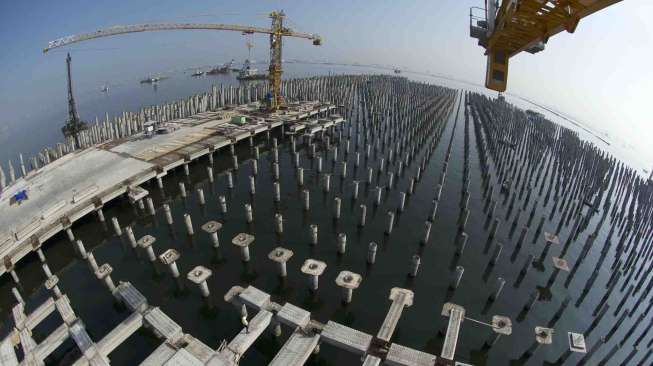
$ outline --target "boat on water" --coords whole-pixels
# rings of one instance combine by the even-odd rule
[[[104,93],[108,93],[109,89],[109,87],[108,83],[106,83],[101,87],[100,91]]]
[[[208,75],[227,74],[232,71],[233,60],[228,63],[226,63],[220,66],[215,67],[205,73]]]
[[[191,75],[191,76],[196,77],[200,77],[204,75],[205,73],[204,71],[198,70],[196,71],[192,74]]]
[[[151,77],[153,76],[149,76],[139,82],[142,84],[155,84],[164,79],[164,78],[159,76]]]
[[[248,59],[246,59],[241,70],[239,72],[237,76],[237,80],[264,80],[268,78],[267,74],[263,74],[259,73],[257,69],[253,67],[251,61]]]

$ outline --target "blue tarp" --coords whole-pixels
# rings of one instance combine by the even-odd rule
[[[20,203],[24,200],[26,200],[28,199],[27,192],[26,190],[21,190],[15,194],[13,198],[16,203]]]

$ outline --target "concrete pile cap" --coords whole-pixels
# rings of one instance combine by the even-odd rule
[[[59,280],[57,276],[53,274],[53,275],[48,278],[45,282],[45,285],[46,289],[50,290],[55,287],[58,283]]]
[[[156,238],[150,235],[145,235],[137,241],[137,244],[142,248],[146,248],[151,246],[156,240]]]
[[[462,315],[464,319],[465,313],[465,308],[459,305],[452,303],[448,302],[443,305],[443,307],[441,313],[442,316],[449,317],[451,313],[452,310],[457,310],[462,312]]]
[[[206,232],[211,234],[216,232],[222,228],[222,224],[220,222],[214,221],[208,221],[208,222],[201,226],[201,229]]]
[[[245,233],[241,233],[237,235],[232,239],[232,244],[241,247],[246,247],[250,245],[254,241],[255,237],[252,235]]]
[[[394,301],[400,294],[404,294],[405,296],[405,305],[408,306],[412,306],[414,297],[414,295],[413,291],[406,289],[396,287],[391,289],[389,297],[390,300]]]
[[[107,263],[105,263],[99,267],[95,273],[95,274],[99,279],[103,279],[104,278],[112,273],[113,269],[111,265]]]
[[[546,244],[547,243],[556,244],[560,244],[560,242],[558,236],[554,234],[548,232],[544,232],[544,236]]]
[[[285,262],[289,260],[294,254],[292,250],[281,247],[278,247],[274,249],[268,254],[268,258],[273,261],[278,262]]]
[[[569,347],[570,351],[575,352],[582,353],[586,353],[587,351],[585,339],[583,334],[571,332],[568,332]]]
[[[161,254],[159,255],[159,259],[163,264],[167,265],[172,263],[176,261],[180,258],[180,254],[176,250],[171,248],[172,249],[168,249]]]
[[[512,332],[512,325],[511,320],[509,317],[497,315],[494,315],[492,319],[492,328],[494,332],[503,335],[510,335]]]
[[[553,334],[555,329],[536,326],[535,329],[536,342],[547,345],[552,343]]]
[[[148,191],[144,189],[139,186],[134,186],[136,187],[131,187],[129,188],[128,197],[130,201],[135,202],[147,196],[149,193]]]
[[[232,286],[228,291],[223,297],[226,302],[230,303],[238,299],[238,297],[244,290],[244,288],[240,286]]]
[[[199,284],[205,281],[212,275],[212,271],[209,269],[205,267],[201,266],[197,266],[190,271],[189,271],[187,275],[187,279],[196,284]]]
[[[357,289],[362,281],[362,276],[356,273],[344,270],[339,273],[335,281],[338,286],[350,289]]]
[[[304,263],[301,268],[301,271],[306,274],[318,276],[322,274],[327,266],[328,265],[324,262],[317,260],[308,258]]]
[[[553,264],[556,268],[567,272],[571,270],[570,269],[567,261],[564,259],[557,257],[552,257]]]

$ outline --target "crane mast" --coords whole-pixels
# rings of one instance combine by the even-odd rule
[[[85,129],[86,129],[86,124],[82,121],[80,119],[77,111],[73,93],[72,84],[71,62],[71,58],[68,52],[66,59],[67,81],[68,103],[68,119],[63,128],[62,127],[62,132],[66,138],[71,137],[77,139],[78,133]],[[77,140],[76,143],[80,143]]]
[[[277,110],[285,104],[281,92],[282,58],[282,37],[304,38],[312,41],[313,45],[321,45],[321,37],[312,33],[296,32],[283,26],[283,19],[285,15],[283,11],[274,11],[269,14],[271,21],[271,28],[266,28],[238,25],[232,25],[212,23],[156,23],[129,25],[120,25],[98,30],[94,32],[85,33],[63,37],[49,42],[43,50],[44,54],[52,49],[66,46],[70,44],[89,40],[123,34],[154,31],[181,30],[221,30],[242,32],[244,34],[268,34],[270,38],[270,54],[269,77],[270,91],[269,106],[270,110]]]

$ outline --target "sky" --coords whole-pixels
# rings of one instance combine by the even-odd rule
[[[62,2],[36,0],[18,2],[0,1],[0,100],[0,133],[4,125],[19,124],[23,119],[46,113],[54,106],[66,103],[64,58],[67,50],[74,56],[74,77],[77,90],[96,89],[106,81],[136,80],[152,72],[163,72],[242,59],[248,54],[244,43],[250,38],[235,32],[194,31],[141,33],[101,39],[69,46],[62,52],[53,51],[47,54],[40,52],[48,41],[67,35],[90,31],[113,25],[152,22],[214,22],[269,27],[268,11],[282,8],[288,16],[287,26],[297,30],[320,34],[323,39],[322,47],[315,47],[307,40],[286,38],[283,58],[388,64],[419,71],[427,71],[478,84],[484,83],[485,63],[483,51],[469,35],[469,6],[483,6],[483,0],[382,0],[290,1],[256,0],[251,1],[151,0],[128,1],[116,0],[69,0]],[[653,23],[648,18],[653,12],[653,0],[625,0],[581,21],[574,34],[561,33],[550,40],[545,51],[534,55],[524,53],[512,58],[507,91],[553,108],[634,147],[653,165],[653,127],[650,120],[650,99],[653,77],[650,66],[653,53]],[[267,36],[251,36],[253,59],[268,60]]]

